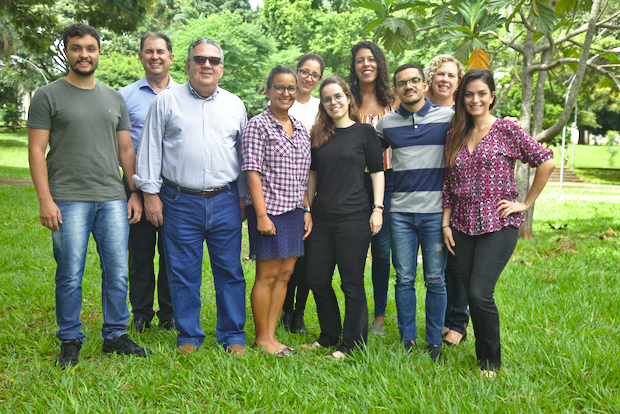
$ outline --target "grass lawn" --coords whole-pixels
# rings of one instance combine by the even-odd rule
[[[199,353],[184,358],[176,352],[174,334],[156,328],[133,338],[155,352],[149,359],[102,355],[100,270],[95,246],[91,239],[83,285],[83,320],[86,337],[78,367],[61,371],[53,365],[60,345],[55,336],[54,269],[50,232],[39,224],[37,198],[33,187],[0,186],[0,413],[51,412],[174,413],[186,412],[245,413],[393,413],[442,412],[467,413],[562,413],[567,412],[620,413],[620,332],[618,328],[620,237],[602,237],[609,228],[620,231],[618,204],[577,201],[556,204],[555,198],[542,199],[536,204],[535,239],[520,241],[496,288],[496,298],[502,319],[503,368],[496,380],[486,380],[479,377],[475,362],[473,331],[470,324],[470,341],[445,349],[448,364],[437,368],[421,348],[408,357],[402,353],[398,332],[392,279],[389,296],[385,338],[370,337],[368,347],[344,361],[321,360],[326,351],[308,351],[286,358],[276,358],[259,351],[248,351],[243,358],[229,357],[215,342],[216,313],[212,280],[207,259],[204,271],[202,322],[207,338]],[[310,335],[303,337],[279,332],[280,340],[296,348],[315,339],[319,329],[314,302],[309,298],[306,321]],[[253,282],[254,264],[244,261],[247,283],[247,344],[253,343],[254,332],[249,294]],[[418,340],[424,345],[424,286],[418,273]],[[366,271],[366,284],[370,313],[373,305],[369,262]],[[551,228],[567,224],[563,231]]]
[[[598,184],[605,184],[620,185],[620,152],[615,158],[615,163],[613,167],[608,164],[607,146],[577,145],[575,149],[575,173],[586,182]],[[572,164],[573,145],[570,144],[566,146],[565,157],[568,157],[568,162],[564,167],[570,169]],[[559,147],[552,147],[557,168],[560,166],[561,152],[561,148]]]
[[[28,159],[28,146],[27,129],[24,128],[15,132],[0,131],[0,178],[14,178],[27,179],[31,178],[29,170]]]

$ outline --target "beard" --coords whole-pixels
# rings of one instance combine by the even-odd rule
[[[83,70],[78,67],[78,63],[81,61],[77,61],[74,63],[70,63],[70,67],[72,71],[76,74],[80,76],[87,77],[92,75],[95,71],[98,65],[98,61],[93,62],[91,59],[92,66],[91,69],[87,70]]]
[[[403,97],[401,98],[401,102],[405,104],[413,106],[417,104],[422,100],[424,99],[424,96],[418,97],[406,97],[405,94],[410,91],[409,90],[405,90],[403,94]]]

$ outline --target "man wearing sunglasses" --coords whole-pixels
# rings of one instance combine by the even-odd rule
[[[168,283],[162,237],[158,237],[159,229],[147,220],[146,215],[142,215],[140,222],[130,225],[128,251],[129,249],[129,295],[133,316],[131,328],[139,334],[149,328],[155,312],[153,308],[155,287],[157,286],[159,310],[157,314],[160,328],[171,330],[175,328],[172,303]],[[137,154],[139,143],[145,119],[152,101],[160,92],[179,85],[169,76],[169,69],[174,57],[170,38],[163,33],[147,33],[142,36],[140,52],[138,56],[144,68],[145,77],[119,90],[127,105],[131,127],[130,131],[132,144]],[[159,270],[156,284],[153,260],[154,260],[156,245],[159,252]],[[125,191],[129,194],[126,177],[124,177]]]
[[[194,353],[206,338],[200,323],[203,242],[207,242],[216,295],[217,313],[216,340],[230,353],[241,355],[245,350],[245,280],[240,261],[242,216],[247,186],[246,176],[240,171],[241,159],[240,137],[247,120],[245,106],[237,96],[218,87],[223,71],[224,55],[219,43],[203,37],[189,46],[185,67],[190,81],[178,87],[163,91],[153,100],[145,121],[138,150],[136,174],[133,179],[144,194],[146,217],[153,225],[162,227],[169,283],[177,331],[177,347],[182,354]]]
[[[400,334],[406,350],[411,351],[416,345],[417,334],[416,325],[416,300],[415,283],[418,249],[422,247],[426,292],[426,336],[427,348],[433,361],[439,364],[443,363],[444,357],[441,349],[442,335],[447,298],[444,272],[447,258],[447,250],[443,242],[442,221],[443,212],[442,201],[442,189],[445,161],[445,149],[446,136],[453,113],[450,108],[432,104],[424,95],[428,88],[422,69],[418,65],[404,64],[395,71],[393,80],[394,84],[393,90],[401,102],[398,109],[385,115],[378,121],[377,132],[384,141],[384,147],[391,145],[393,150],[394,189],[391,201],[391,231],[393,264],[397,274],[395,296]]]

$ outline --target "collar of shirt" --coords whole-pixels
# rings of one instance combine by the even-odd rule
[[[194,97],[203,101],[207,101],[210,100],[215,99],[218,94],[219,94],[220,88],[221,87],[217,86],[216,89],[213,94],[206,98],[205,98],[198,94],[195,90],[191,85],[190,81],[188,80],[187,84],[189,88],[191,93]]]
[[[148,80],[145,75],[143,78],[138,81],[138,88],[140,89],[149,88],[154,94],[158,94],[153,89],[148,81]],[[168,83],[165,89],[169,89],[173,86],[177,85],[177,84],[172,78],[169,74],[168,77]]]
[[[281,127],[279,128],[283,128],[282,126],[277,120],[273,114],[270,109],[269,105],[264,108],[263,113],[271,123],[271,127],[276,128]],[[305,128],[301,122],[293,117],[288,116],[290,118],[293,124],[293,129],[296,130],[300,130],[305,129]]]
[[[423,98],[425,99],[425,103],[424,105],[419,111],[415,112],[411,112],[404,108],[401,102],[398,109],[395,112],[402,116],[403,118],[407,118],[411,116],[415,113],[415,114],[420,116],[424,116],[428,113],[432,106],[435,106],[427,99],[429,98]]]

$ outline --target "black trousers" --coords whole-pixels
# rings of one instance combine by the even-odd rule
[[[129,259],[128,263],[129,297],[134,318],[141,318],[151,322],[155,314],[154,307],[154,298],[155,286],[157,285],[159,309],[157,315],[160,321],[173,318],[173,311],[167,275],[162,235],[160,231],[161,227],[156,227],[146,219],[146,215],[143,213],[141,219],[138,223],[130,225],[129,239],[128,243]],[[155,278],[154,265],[155,249],[156,245],[159,253],[159,269],[157,283]],[[129,190],[124,177],[125,188],[129,199]],[[144,200],[142,193],[140,193],[143,208]]]
[[[448,253],[445,275],[447,299],[447,303],[444,326],[461,334],[465,334],[469,319],[469,313],[468,309],[467,296],[461,277],[459,270],[458,263],[455,256],[450,253]]]
[[[338,345],[340,334],[342,339],[338,350],[347,354],[354,348],[363,346],[367,342],[368,328],[368,312],[364,282],[364,271],[371,234],[369,222],[370,212],[365,211],[343,217],[328,219],[314,218],[313,229],[307,240],[307,249],[306,254],[308,283],[314,294],[321,331],[317,342],[325,347]],[[344,323],[342,325],[338,303],[332,284],[332,278],[337,264],[341,281],[341,288],[345,297],[345,310]]]
[[[292,312],[299,315],[304,315],[306,305],[309,292],[309,288],[307,278],[307,273],[306,256],[298,257],[292,274],[287,285],[287,291],[283,307],[283,311]],[[307,245],[305,245],[305,250],[307,250]]]
[[[516,247],[519,229],[511,226],[498,231],[475,236],[471,236],[454,229],[452,231],[455,244],[454,249],[462,279],[467,295],[475,337],[475,345],[476,355],[481,369],[499,370],[501,363],[500,324],[499,314],[494,299],[494,290],[499,277]]]

